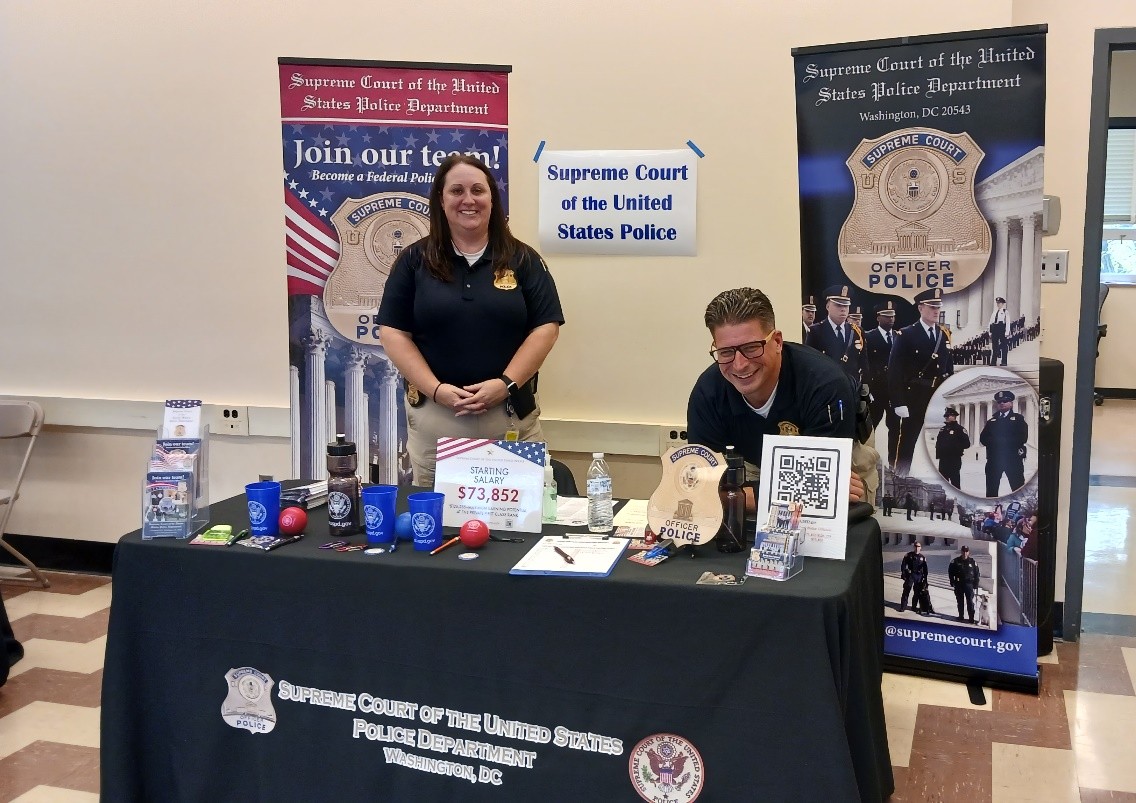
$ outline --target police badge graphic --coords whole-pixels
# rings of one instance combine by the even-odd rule
[[[428,538],[433,534],[435,527],[435,520],[429,513],[414,513],[411,520],[412,526],[412,530],[416,537],[423,539]]]
[[[350,513],[351,503],[351,499],[345,494],[339,491],[334,491],[328,494],[328,510],[331,518],[338,520],[342,519]]]
[[[629,773],[633,786],[641,798],[652,803],[675,803],[681,800],[690,803],[698,798],[702,790],[705,778],[705,770],[701,755],[688,740],[674,734],[664,733],[650,736],[640,741],[630,753],[629,764]]]
[[[838,237],[838,254],[845,273],[858,286],[873,293],[894,294],[913,301],[916,294],[927,289],[941,289],[945,295],[962,290],[980,277],[989,260],[992,246],[990,227],[978,208],[974,193],[975,173],[985,154],[968,133],[951,134],[934,129],[917,127],[895,131],[876,139],[862,141],[845,163],[852,174],[856,199]]]
[[[365,526],[370,530],[374,530],[380,527],[383,521],[383,512],[378,506],[369,504],[364,506],[364,512]]]
[[[254,527],[259,526],[264,523],[267,518],[267,510],[263,504],[251,499],[248,503],[248,507],[250,523]]]
[[[403,249],[425,236],[429,230],[429,207],[424,198],[406,193],[383,192],[360,199],[348,198],[331,217],[339,237],[339,253],[336,265],[328,277],[323,294],[324,309],[334,328],[349,341],[377,345],[379,341],[374,319],[392,266]]]
[[[227,694],[221,709],[222,717],[226,723],[235,728],[242,728],[254,733],[269,733],[275,728],[276,716],[271,700],[271,689],[274,682],[270,676],[252,667],[231,668],[224,676],[227,684]]]

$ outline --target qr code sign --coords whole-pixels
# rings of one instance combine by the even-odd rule
[[[831,491],[838,486],[839,452],[834,450],[814,449],[793,449],[776,447],[774,451],[774,475],[771,488],[771,501],[776,502],[800,501],[803,506],[802,515],[818,518],[833,518],[836,511],[836,502]]]

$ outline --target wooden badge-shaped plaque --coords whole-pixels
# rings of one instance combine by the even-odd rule
[[[648,510],[648,524],[660,540],[673,539],[677,545],[703,544],[715,537],[723,521],[723,509],[719,491],[719,484],[726,467],[724,456],[702,445],[692,444],[669,449],[662,457],[663,474],[660,484],[650,498]]]

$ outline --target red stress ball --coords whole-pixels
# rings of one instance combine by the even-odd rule
[[[463,545],[468,548],[473,549],[479,548],[489,541],[490,537],[490,530],[486,524],[482,521],[477,519],[471,519],[464,523],[459,530],[459,536]]]
[[[308,517],[305,510],[298,507],[288,507],[281,511],[279,522],[279,528],[280,532],[286,535],[295,535],[303,533],[308,521]]]

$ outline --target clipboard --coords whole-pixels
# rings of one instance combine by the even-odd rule
[[[580,536],[576,537],[556,536],[545,536],[532,547],[529,551],[510,571],[510,575],[531,575],[593,577],[605,577],[609,575],[625,550],[629,539]]]

